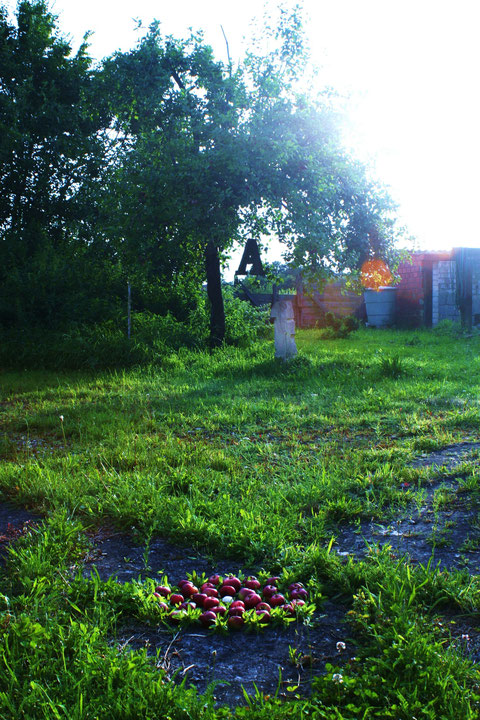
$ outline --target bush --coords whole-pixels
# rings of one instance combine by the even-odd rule
[[[268,306],[260,307],[255,307],[248,302],[234,296],[233,290],[229,285],[224,288],[224,295],[226,328],[225,343],[242,347],[245,347],[257,340],[271,336],[272,332],[272,326],[269,321],[270,313],[270,309]]]
[[[325,339],[345,338],[360,327],[358,319],[351,315],[343,318],[335,315],[331,312],[327,312],[324,317],[321,323],[322,329],[322,337]]]
[[[94,324],[74,324],[65,331],[52,331],[39,327],[27,327],[16,330],[0,330],[0,367],[25,368],[76,369],[125,367],[136,365],[161,364],[169,354],[183,347],[194,349],[203,349],[207,347],[209,320],[206,298],[183,322],[175,318],[172,314],[158,315],[148,311],[132,313],[131,322],[131,338],[127,337],[127,323],[125,317]],[[256,308],[234,296],[229,287],[225,293],[226,332],[225,343],[245,347],[258,339],[269,335],[272,331],[268,321],[268,310]]]
[[[440,321],[433,327],[433,331],[435,334],[449,336],[457,337],[462,334],[462,328],[460,322],[454,322],[449,319],[444,319]]]

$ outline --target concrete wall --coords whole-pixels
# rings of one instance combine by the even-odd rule
[[[449,320],[456,322],[460,322],[460,312],[456,304],[456,265],[454,260],[445,260],[434,263],[432,269],[432,323],[435,327],[441,320]]]
[[[475,263],[472,267],[472,317],[474,325],[480,325],[480,265]]]

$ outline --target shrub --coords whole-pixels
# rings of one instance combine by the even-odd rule
[[[351,315],[343,318],[335,315],[331,312],[327,312],[324,317],[321,323],[322,327],[322,337],[325,339],[345,338],[360,327],[358,319]]]
[[[256,340],[268,337],[272,334],[272,327],[269,321],[270,309],[268,306],[256,307],[246,301],[234,296],[232,287],[224,287],[224,294],[226,329],[225,340],[226,344],[236,345],[244,348]]]
[[[125,316],[94,324],[74,324],[64,331],[50,331],[41,327],[27,327],[16,330],[0,330],[0,367],[68,369],[128,367],[134,365],[161,364],[171,352],[181,348],[202,349],[207,346],[209,320],[206,300],[200,303],[185,321],[178,320],[170,313],[160,315],[147,311],[131,313],[131,338],[127,337],[127,324]],[[268,318],[268,310],[256,308],[236,297],[228,288],[225,295],[226,330],[225,343],[244,347],[272,333]]]

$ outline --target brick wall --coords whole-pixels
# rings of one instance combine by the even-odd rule
[[[316,292],[311,296],[300,293],[295,296],[294,306],[296,326],[302,328],[315,327],[316,323],[328,312],[332,312],[336,316],[344,317],[348,315],[353,315],[363,320],[365,319],[365,309],[363,295],[358,295],[352,292],[346,292],[342,283],[332,283],[326,285],[322,293]]]
[[[426,254],[421,253],[417,253],[411,256],[412,262],[406,261],[402,262],[399,267],[398,272],[401,279],[397,286],[396,307],[396,324],[403,327],[417,327],[422,325],[424,321],[424,269]]]

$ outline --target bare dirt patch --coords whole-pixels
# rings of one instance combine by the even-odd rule
[[[473,574],[480,573],[480,499],[478,492],[460,491],[458,479],[440,475],[436,480],[415,494],[415,502],[406,511],[402,511],[395,520],[385,525],[377,522],[362,522],[355,526],[342,527],[338,535],[336,549],[340,555],[365,556],[369,546],[377,544],[381,546],[390,545],[394,554],[398,556],[408,556],[411,562],[425,564],[431,559],[445,568],[455,570],[464,569]],[[480,450],[480,443],[464,442],[430,453],[424,453],[411,464],[415,467],[430,466],[452,470],[471,457],[472,452]]]
[[[34,514],[22,508],[17,507],[10,503],[0,501],[0,562],[3,562],[6,548],[9,544],[15,541],[19,536],[23,534],[29,525],[40,520],[40,516]]]
[[[245,701],[243,688],[252,695],[256,687],[260,693],[272,695],[278,690],[279,696],[286,698],[309,692],[312,678],[324,672],[326,662],[342,665],[354,654],[354,645],[348,638],[350,632],[345,622],[346,608],[328,601],[314,615],[311,624],[295,622],[285,628],[267,627],[257,632],[229,632],[223,635],[197,626],[178,631],[157,627],[150,627],[137,623],[120,628],[114,641],[117,647],[128,649],[146,647],[149,653],[158,656],[158,662],[177,683],[185,679],[203,693],[211,682],[217,682],[214,693],[218,704],[237,705]],[[115,575],[120,582],[140,578],[166,574],[172,583],[192,572],[211,574],[217,572],[224,575],[233,572],[245,575],[253,570],[241,568],[231,560],[221,560],[214,563],[210,559],[162,539],[153,540],[148,548],[133,543],[130,537],[116,533],[103,531],[94,538],[94,550],[83,571],[87,574],[95,567],[102,580]],[[336,649],[337,642],[346,642],[346,650],[341,652]]]
[[[316,613],[311,626],[293,622],[288,628],[265,628],[257,633],[233,632],[223,635],[199,628],[183,630],[174,634],[166,630],[135,625],[122,628],[115,640],[116,646],[131,648],[146,647],[151,654],[158,654],[158,666],[163,667],[176,683],[186,679],[188,684],[192,684],[203,693],[212,682],[216,682],[214,693],[217,703],[234,706],[245,702],[243,689],[252,696],[257,690],[265,695],[273,695],[278,692],[279,697],[288,698],[309,693],[312,678],[325,672],[325,663],[343,665],[354,653],[354,644],[347,639],[348,630],[345,624],[345,608],[328,602],[323,607],[321,612]],[[346,643],[346,650],[340,653],[336,648],[339,641]]]

